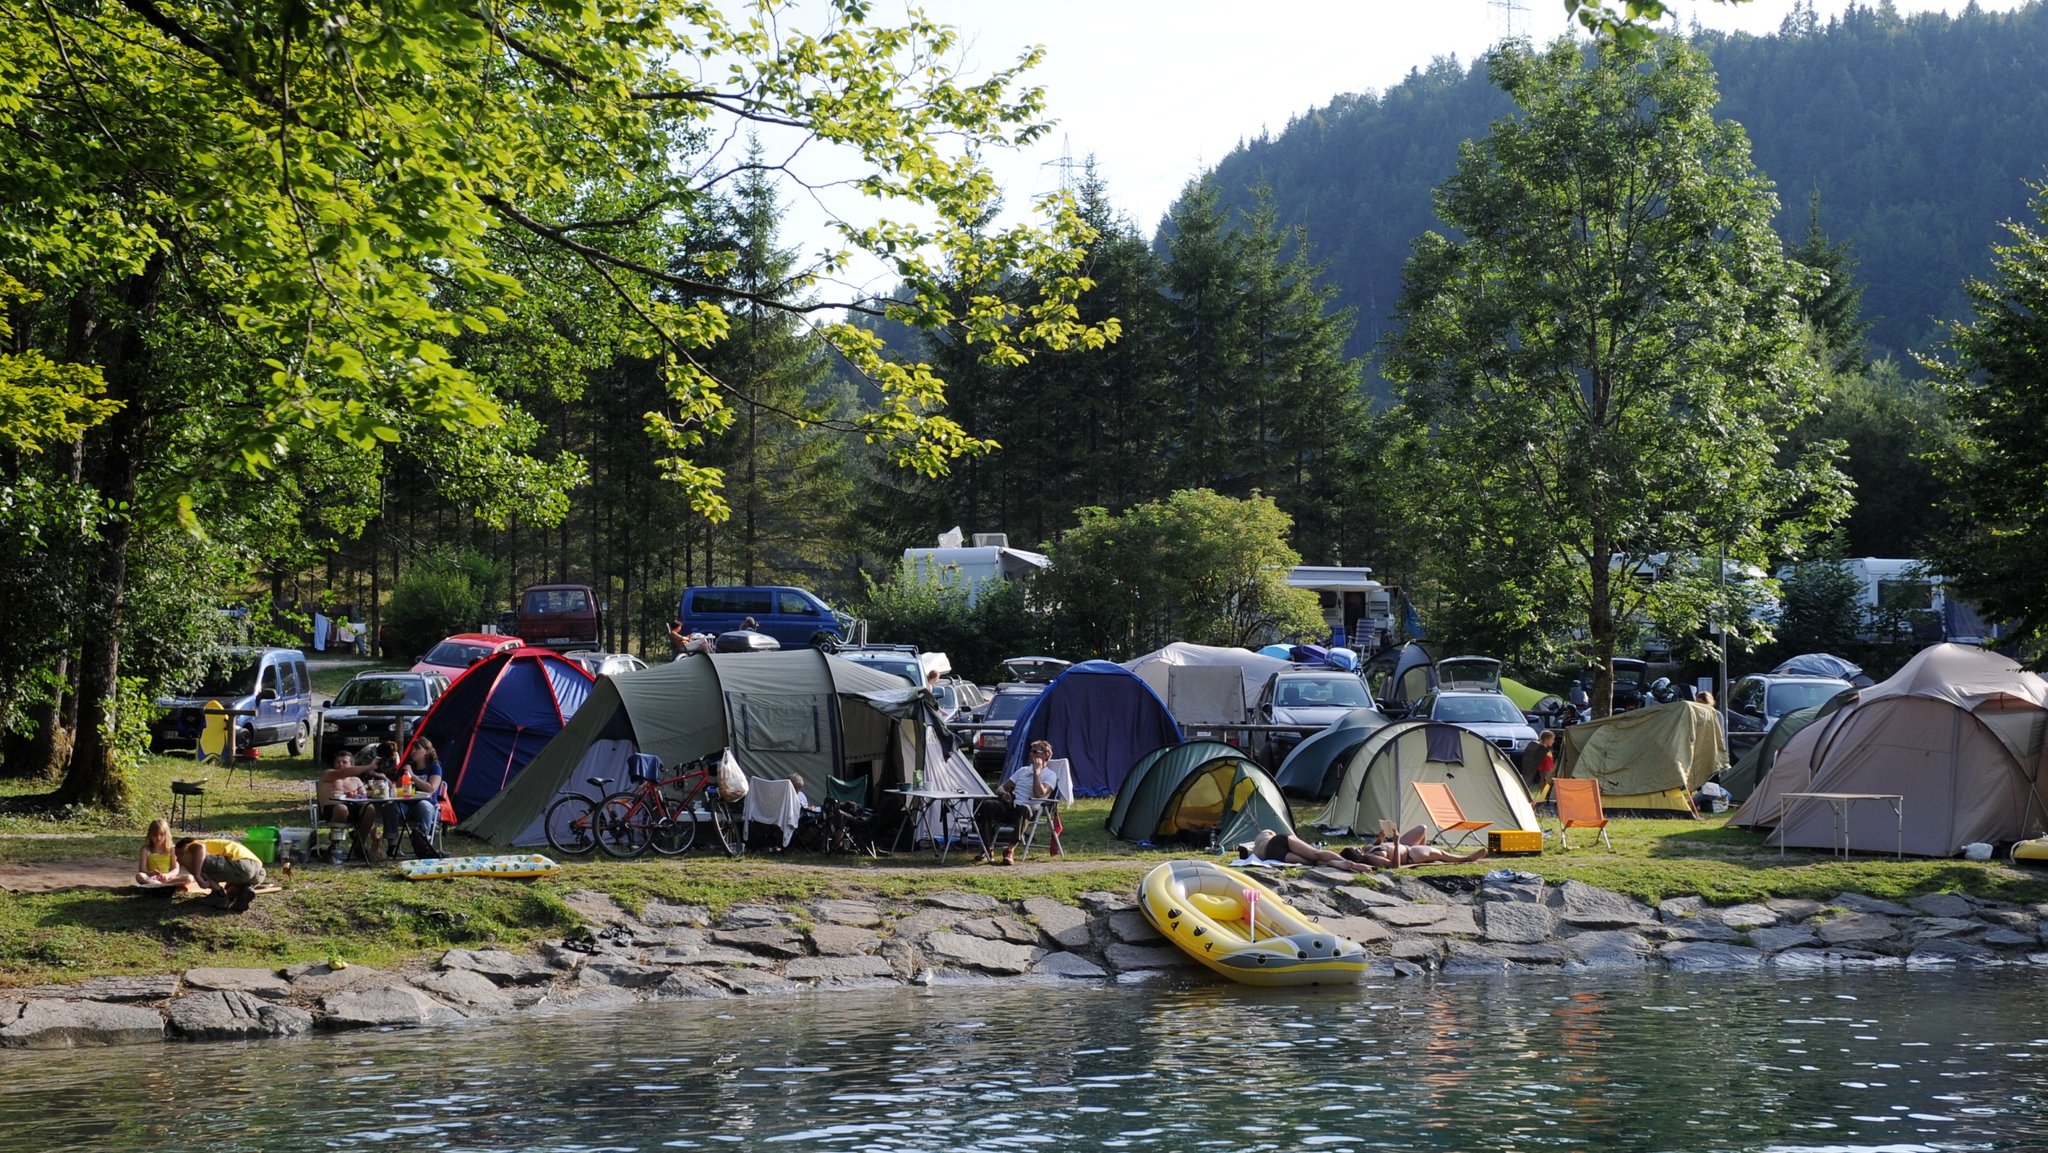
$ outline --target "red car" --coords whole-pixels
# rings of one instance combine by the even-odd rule
[[[453,680],[473,665],[498,652],[521,647],[522,642],[518,637],[478,633],[463,633],[446,637],[416,662],[409,671],[416,673],[439,673]]]

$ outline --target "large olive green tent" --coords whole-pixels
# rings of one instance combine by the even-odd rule
[[[1693,793],[1727,765],[1718,718],[1713,709],[1695,702],[1675,701],[1566,727],[1558,776],[1598,779],[1604,806],[1610,810],[1644,810],[1694,813]]]
[[[1136,842],[1163,843],[1195,841],[1207,846],[1248,839],[1267,827],[1290,833],[1295,829],[1289,809],[1273,779],[1241,750],[1223,742],[1205,740],[1161,747],[1139,759],[1120,786],[1105,828],[1113,837]]]
[[[1525,785],[1508,757],[1479,734],[1454,725],[1424,721],[1400,721],[1370,732],[1346,765],[1342,779],[1322,814],[1310,822],[1327,830],[1376,831],[1380,820],[1392,820],[1403,830],[1432,823],[1412,785],[1419,780],[1447,784],[1467,819],[1491,822],[1494,829],[1535,831],[1540,828]]]
[[[624,764],[633,753],[654,754],[671,768],[730,749],[748,776],[767,779],[799,778],[810,797],[825,797],[828,779],[866,776],[878,788],[908,780],[918,761],[927,723],[937,724],[928,693],[896,677],[808,648],[757,653],[699,654],[639,671],[600,678],[582,708],[516,779],[462,823],[465,831],[497,844],[543,844],[542,819],[548,806],[563,793],[588,790],[587,777],[609,777],[614,789],[626,787]]]

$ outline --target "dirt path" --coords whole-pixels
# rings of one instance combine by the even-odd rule
[[[106,889],[126,887],[132,883],[136,862],[134,858],[81,858],[64,861],[0,863],[0,891],[42,893],[74,889]]]

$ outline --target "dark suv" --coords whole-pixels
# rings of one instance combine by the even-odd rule
[[[446,689],[449,681],[439,674],[401,673],[363,673],[350,680],[334,698],[323,703],[315,746],[315,760],[328,765],[339,752],[357,753],[380,742],[396,739],[401,720],[413,726]]]

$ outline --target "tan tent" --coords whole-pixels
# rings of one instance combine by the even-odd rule
[[[1604,805],[1611,810],[1660,810],[1693,813],[1692,794],[1726,765],[1718,719],[1713,709],[1695,702],[1671,702],[1565,728],[1560,776],[1599,780]]]
[[[1752,828],[1770,828],[1775,826],[1785,791],[1811,791],[1814,751],[1837,712],[1816,720],[1793,734],[1778,750],[1770,765],[1763,766],[1757,788],[1729,820],[1730,825]]]
[[[1873,793],[1902,796],[1903,851],[1921,856],[1952,857],[1968,842],[2013,842],[2048,830],[2048,782],[2044,782],[2044,736],[2048,736],[2048,683],[2004,656],[1966,646],[1942,643],[1920,652],[1890,679],[1862,691],[1854,702],[1802,731],[1783,751],[1746,810],[1749,824],[1763,828],[1777,823],[1786,792]],[[1830,848],[1837,844],[1834,813],[1828,803],[1797,804],[1771,840],[1790,847]],[[1891,853],[1901,840],[1890,810],[1866,802],[1850,812],[1845,839],[1851,849]]]
[[[1412,785],[1416,780],[1448,784],[1467,819],[1492,822],[1493,828],[1535,831],[1540,828],[1526,789],[1515,767],[1499,749],[1471,730],[1436,722],[1402,721],[1372,731],[1350,758],[1337,789],[1322,815],[1309,823],[1328,829],[1351,829],[1363,835],[1377,830],[1380,819],[1394,820],[1403,831],[1418,825],[1434,828]]]

